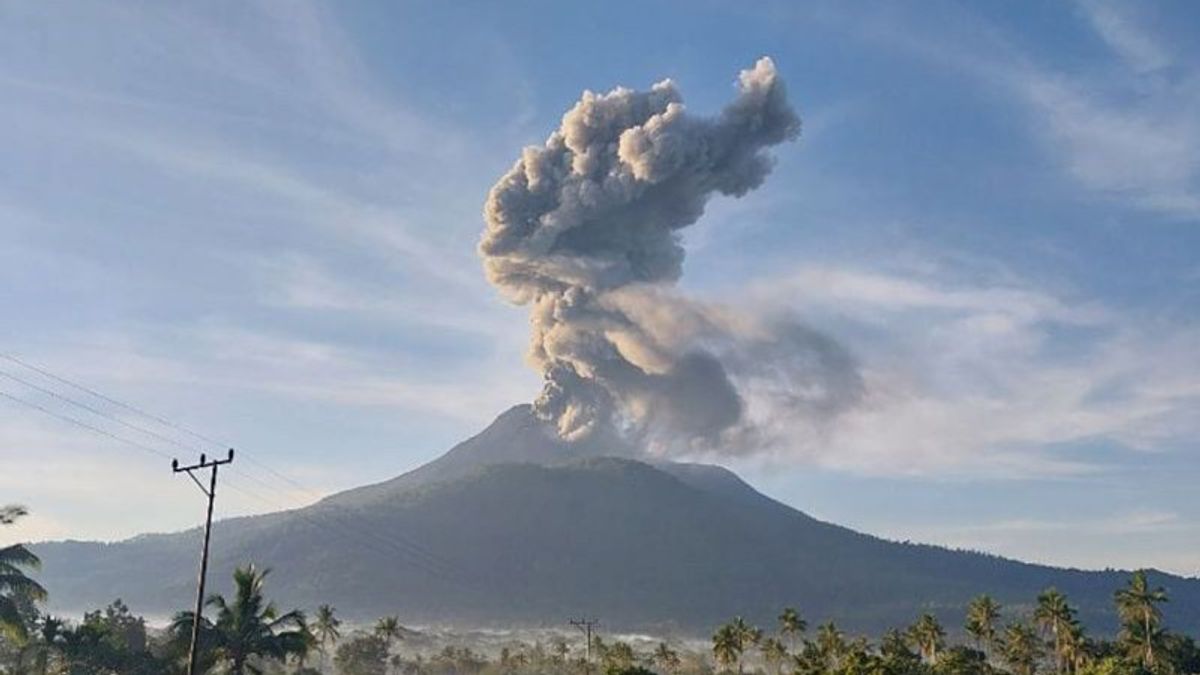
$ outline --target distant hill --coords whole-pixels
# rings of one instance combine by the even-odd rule
[[[983,591],[1011,606],[1030,603],[1039,590],[1052,585],[1067,593],[1094,631],[1113,630],[1112,593],[1125,582],[1127,573],[1066,570],[931,546],[890,542],[817,520],[760,494],[729,471],[715,466],[669,463],[654,465],[630,459],[629,449],[613,438],[567,447],[534,418],[526,405],[505,412],[488,428],[429,464],[389,481],[343,492],[301,510],[222,521],[215,526],[211,587],[222,590],[234,565],[250,561],[273,567],[269,593],[284,606],[334,605],[346,616],[367,619],[397,612],[405,621],[481,626],[554,626],[573,614],[595,615],[611,627],[701,634],[735,614],[769,625],[783,605],[797,606],[810,620],[836,619],[845,629],[872,632],[909,623],[920,611],[935,611],[950,626],[960,625],[964,604]],[[139,612],[156,613],[187,607],[192,600],[199,530],[144,536],[113,544],[65,542],[36,544],[53,607],[73,609],[98,606],[120,596]],[[1155,573],[1152,578],[1172,593],[1166,619],[1175,628],[1200,631],[1200,581]]]

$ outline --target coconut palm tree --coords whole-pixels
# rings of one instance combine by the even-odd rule
[[[40,601],[46,598],[46,590],[25,574],[25,570],[40,568],[40,559],[21,544],[15,544],[0,549],[0,633],[21,644],[28,636],[25,620],[20,611],[20,602],[32,600]],[[17,506],[0,507],[0,524],[9,525],[26,514],[25,508]]]
[[[1069,672],[1077,673],[1082,666],[1087,662],[1089,656],[1086,646],[1086,635],[1083,627],[1076,619],[1069,624],[1067,631],[1061,637],[1061,645],[1063,658]]]
[[[335,609],[327,603],[318,607],[312,629],[322,655],[322,664],[324,668],[329,647],[335,645],[341,636],[339,629],[342,622],[335,614]]]
[[[315,651],[320,653],[321,649],[312,627],[308,622],[306,617],[302,614],[300,620],[301,626],[299,631],[303,640],[303,648],[298,651],[295,655],[297,668],[301,671],[305,670],[309,659]]]
[[[377,636],[383,638],[390,652],[393,643],[402,637],[403,629],[400,624],[397,616],[387,616],[379,619],[375,625],[374,632]]]
[[[836,669],[846,651],[846,643],[843,634],[831,619],[817,628],[816,641],[817,650],[829,669]]]
[[[1122,638],[1148,669],[1153,669],[1155,660],[1154,645],[1162,635],[1159,629],[1161,621],[1161,611],[1157,606],[1168,601],[1166,591],[1161,587],[1150,588],[1145,569],[1133,572],[1126,588],[1118,590],[1115,594],[1117,609],[1123,623]]]
[[[1037,663],[1043,652],[1043,644],[1036,632],[1033,628],[1024,623],[1011,623],[1006,627],[1002,647],[1005,661],[1017,675],[1034,675]]]
[[[663,670],[669,673],[675,672],[681,664],[681,661],[677,651],[673,650],[664,642],[660,642],[651,657],[653,663]]]
[[[731,624],[739,639],[742,651],[745,651],[748,647],[753,646],[758,644],[762,638],[762,630],[747,623],[741,616],[735,618]]]
[[[742,640],[733,624],[726,624],[719,627],[712,637],[712,651],[716,662],[726,670],[736,664],[740,673],[741,669],[740,659],[742,651]]]
[[[910,637],[917,646],[922,657],[930,664],[936,663],[938,652],[944,645],[945,639],[945,631],[936,618],[931,613],[924,613],[919,618],[917,622],[910,627],[909,632]]]
[[[966,631],[975,641],[978,648],[989,651],[994,648],[997,637],[996,623],[1000,617],[1002,608],[995,600],[988,595],[984,594],[973,599],[968,606],[965,627]]]
[[[772,668],[776,675],[780,675],[781,671],[781,665],[789,656],[789,651],[782,641],[773,637],[767,637],[762,642],[760,646],[764,659]]]
[[[795,650],[795,641],[798,636],[806,631],[807,627],[807,623],[794,608],[789,607],[784,609],[778,618],[780,634],[788,639],[788,645],[791,650]]]
[[[1064,651],[1064,641],[1074,622],[1075,610],[1068,604],[1066,596],[1054,588],[1050,588],[1039,594],[1037,600],[1038,604],[1033,615],[1035,621],[1037,625],[1052,636],[1053,653],[1055,658],[1055,673],[1062,673],[1066,662]]]
[[[267,602],[263,595],[264,580],[270,570],[259,571],[253,564],[234,571],[235,597],[231,603],[218,593],[210,596],[205,603],[217,610],[216,621],[201,619],[201,647],[209,649],[217,660],[224,662],[230,675],[243,675],[262,672],[250,662],[255,657],[282,661],[291,656],[299,656],[307,650],[310,644],[303,613],[296,611],[280,614],[272,603]],[[172,632],[177,636],[189,636],[194,619],[194,612],[179,612],[172,623]]]

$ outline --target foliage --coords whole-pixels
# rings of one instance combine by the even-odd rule
[[[789,640],[790,646],[794,649],[795,645],[794,642],[796,638],[807,630],[807,623],[795,608],[789,607],[784,609],[778,618],[780,635]]]
[[[605,670],[606,675],[657,675],[656,673],[642,666],[634,665],[622,667],[611,667]]]
[[[632,648],[628,643],[620,641],[616,641],[604,651],[602,662],[605,672],[623,672],[631,669],[635,665],[636,657]]]
[[[1162,587],[1151,588],[1145,570],[1139,570],[1134,572],[1126,587],[1115,592],[1115,599],[1118,611],[1122,621],[1122,641],[1126,646],[1130,657],[1139,660],[1144,668],[1153,670],[1155,666],[1155,650],[1160,644],[1164,636],[1160,628],[1162,616],[1158,605],[1167,602],[1167,595]]]
[[[965,627],[966,632],[973,638],[980,649],[993,649],[997,641],[997,623],[1001,616],[1002,607],[986,593],[973,599],[968,606]]]
[[[1038,662],[1044,652],[1044,646],[1035,629],[1024,622],[1013,622],[1006,627],[1002,644],[1003,658],[1016,675],[1032,675],[1036,670]]]
[[[46,597],[46,590],[26,575],[26,570],[37,569],[40,565],[40,560],[22,544],[15,544],[0,549],[0,634],[17,643],[23,642],[28,637],[26,612],[22,612],[22,607]],[[0,524],[9,525],[27,513],[23,507],[15,506],[0,507]]]
[[[652,656],[652,661],[658,668],[667,673],[673,673],[679,669],[681,665],[681,661],[678,652],[670,647],[664,642],[660,642]]]
[[[396,615],[379,618],[374,629],[375,634],[383,639],[388,646],[389,650],[394,641],[402,637],[403,630]]]
[[[936,675],[987,675],[996,672],[989,664],[986,654],[979,650],[960,645],[956,645],[942,652],[932,670]]]
[[[919,617],[918,621],[909,628],[909,635],[924,660],[931,664],[936,663],[939,650],[944,646],[946,634],[944,629],[933,614],[925,613]]]
[[[216,622],[201,618],[199,648],[227,668],[231,675],[262,672],[256,661],[282,661],[292,656],[300,657],[307,654],[312,642],[303,614],[296,610],[280,614],[273,604],[266,601],[263,594],[264,582],[269,570],[260,571],[252,564],[234,571],[235,593],[232,603],[219,594],[210,595],[205,604],[217,610]],[[190,639],[194,618],[193,612],[179,612],[173,621],[171,631],[177,643],[182,643]]]
[[[750,625],[741,617],[735,617],[733,621],[720,627],[714,634],[712,638],[712,648],[714,656],[719,663],[727,669],[736,664],[738,672],[742,672],[742,666],[741,659],[748,647],[755,645],[762,639],[762,631]]]
[[[386,675],[388,667],[388,660],[389,648],[386,640],[378,635],[361,635],[352,638],[338,647],[335,662],[339,672],[345,675]]]
[[[1075,616],[1075,611],[1068,603],[1065,595],[1051,587],[1038,595],[1036,608],[1033,615],[1034,620],[1041,629],[1051,635],[1051,647],[1054,660],[1056,673],[1062,673],[1068,664],[1073,653],[1073,647],[1081,636]]]

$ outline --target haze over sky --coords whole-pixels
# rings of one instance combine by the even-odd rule
[[[1025,559],[1085,567],[1144,566],[1200,575],[1200,110],[1200,8],[1191,3],[755,3],[571,3],[0,3],[0,347],[7,352],[245,450],[217,502],[223,516],[309,503],[315,495],[274,477],[251,458],[322,494],[391,477],[432,458],[539,391],[539,378],[521,362],[528,335],[527,310],[507,306],[484,280],[475,251],[486,191],[528,144],[540,143],[582,92],[675,79],[690,110],[709,115],[731,97],[735,73],[770,54],[805,122],[801,141],[777,148],[778,167],[762,188],[740,200],[718,198],[688,233],[683,288],[700,297],[783,303],[852,350],[872,386],[861,409],[828,429],[827,442],[728,463],[761,490],[818,517],[884,536],[975,548]],[[0,503],[25,503],[33,516],[0,533],[0,543],[27,538],[116,538],[193,526],[203,517],[201,497],[163,458],[4,400],[0,402]],[[184,459],[194,454],[77,409],[15,380],[0,377],[1,391]],[[3,361],[0,370],[43,386],[48,382]]]

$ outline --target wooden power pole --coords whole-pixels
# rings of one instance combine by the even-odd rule
[[[207,511],[198,582],[198,587],[189,652],[188,675],[195,675],[198,657],[198,641],[202,617],[213,512],[217,480],[218,467],[232,462],[234,457],[234,449],[229,449],[227,457],[223,459],[208,460],[205,454],[201,454],[199,463],[193,465],[181,467],[177,459],[172,461],[172,468],[174,473],[186,472],[207,497]],[[192,472],[206,468],[211,470],[208,488]]]
[[[586,669],[590,672],[591,657],[593,637],[593,630],[600,622],[595,619],[573,619],[569,620],[569,624],[578,629],[586,635],[586,646],[585,657]]]

